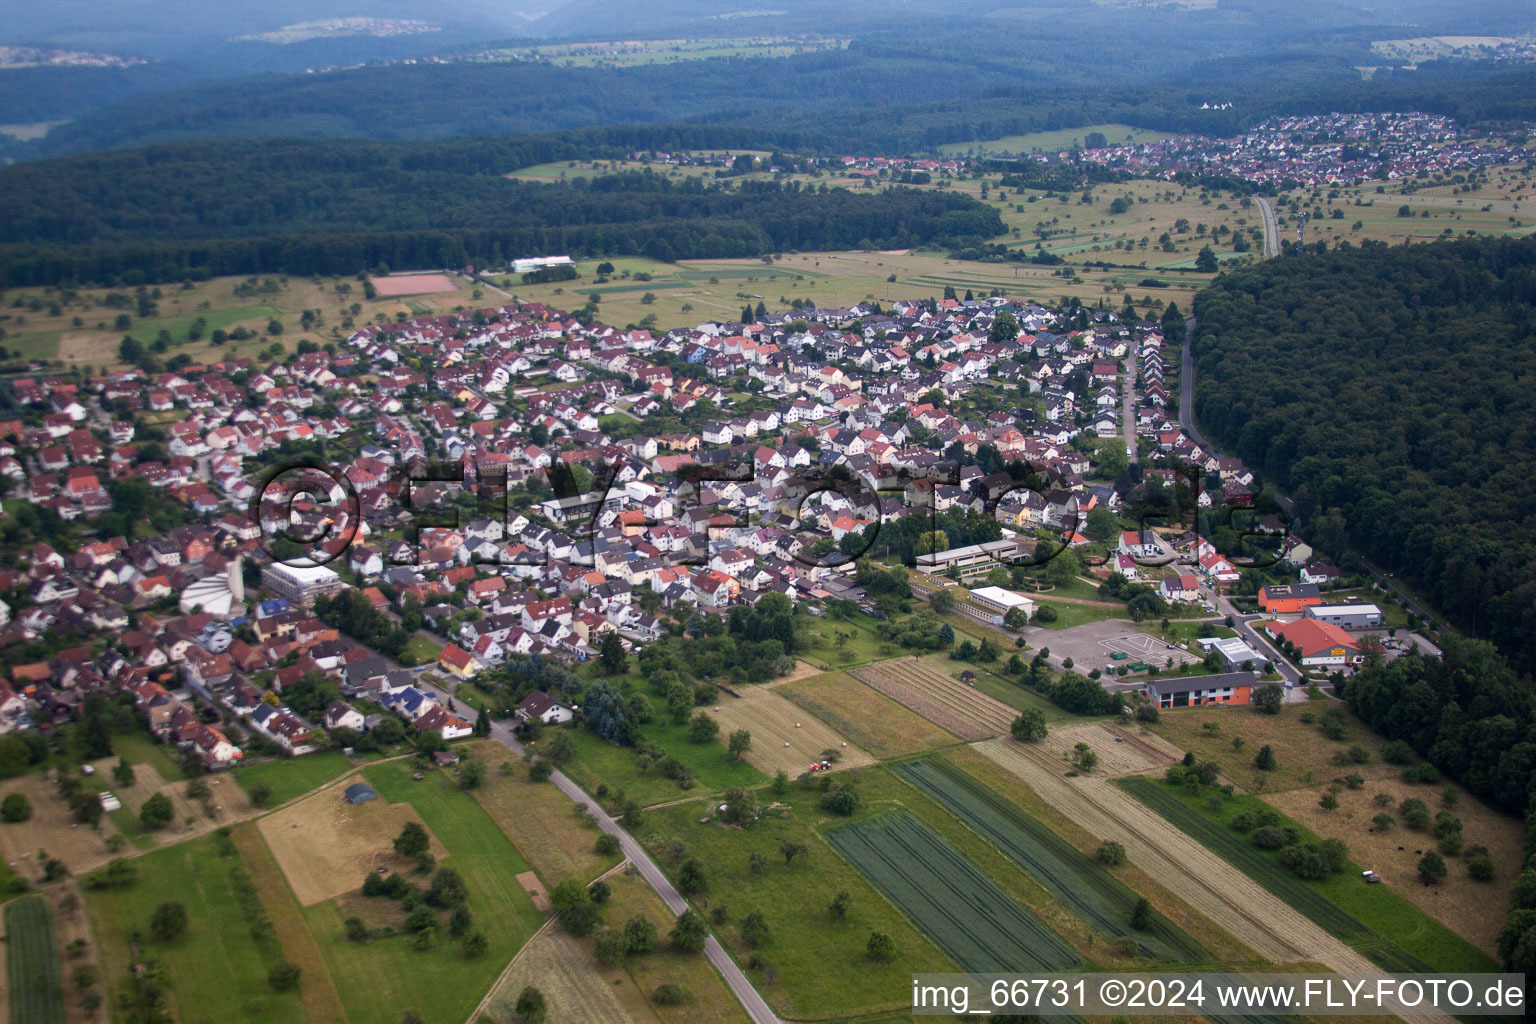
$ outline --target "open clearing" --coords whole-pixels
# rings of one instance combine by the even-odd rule
[[[1090,774],[1100,773],[1111,775],[1135,774],[1163,767],[1178,760],[1183,753],[1164,748],[1155,738],[1141,737],[1124,728],[1094,722],[1052,727],[1047,737],[1039,743],[1040,747],[1062,760],[1064,767],[1071,761],[1077,743],[1086,743],[1098,757],[1098,763]]]
[[[1104,779],[1065,779],[1049,756],[1001,738],[978,746],[977,750],[1019,776],[1047,803],[1100,839],[1121,842],[1131,860],[1159,880],[1176,895],[1221,926],[1268,961],[1279,963],[1313,960],[1345,973],[1371,973],[1373,965],[1204,847]]]
[[[43,895],[35,895],[13,902],[5,909],[5,955],[8,977],[10,1019],[21,1024],[63,1024],[64,1016],[61,971],[52,907]]]
[[[783,696],[815,715],[863,749],[880,759],[904,756],[949,745],[955,742],[952,736],[844,672],[829,672],[776,688]]]
[[[379,277],[371,279],[377,294],[383,297],[393,297],[411,295],[448,293],[458,290],[457,281],[445,274],[411,274]]]
[[[517,1020],[514,1009],[518,996],[526,986],[534,986],[544,995],[549,1011],[549,1019],[564,1024],[637,1024],[637,1017],[632,1016],[615,990],[629,981],[623,968],[600,966],[592,959],[583,942],[569,935],[552,920],[521,950],[491,997],[489,1016],[499,1024]]]
[[[842,769],[874,763],[870,755],[845,741],[839,734],[771,689],[760,686],[748,686],[739,698],[724,694],[713,713],[721,724],[721,739],[740,728],[751,732],[752,746],[746,754],[747,760],[769,775],[781,770],[793,778],[806,770],[829,748],[837,750],[841,757],[833,768]]]
[[[1006,734],[1017,715],[1014,709],[953,676],[914,659],[890,660],[852,672],[855,677],[963,740],[971,741]]]
[[[0,798],[15,791],[24,794],[32,805],[32,817],[23,824],[0,824],[0,855],[17,875],[30,882],[41,882],[43,865],[35,859],[39,848],[64,862],[72,874],[79,875],[105,863],[111,856],[105,845],[106,838],[118,831],[110,817],[103,816],[99,832],[75,823],[65,803],[59,798],[54,784],[35,772],[5,782],[0,788]],[[149,769],[141,769],[139,775],[154,775]]]
[[[1378,779],[1359,790],[1346,789],[1338,793],[1339,808],[1326,812],[1318,804],[1324,788],[1293,790],[1266,796],[1264,800],[1317,834],[1346,841],[1352,860],[1381,874],[1390,888],[1491,955],[1497,955],[1497,935],[1503,923],[1509,882],[1520,872],[1523,862],[1521,822],[1496,812],[1462,790],[1455,806],[1445,808],[1438,795],[1442,787],[1413,786],[1398,779]],[[1431,888],[1421,884],[1417,876],[1417,860],[1436,843],[1429,833],[1410,830],[1398,820],[1388,831],[1375,831],[1370,820],[1383,809],[1372,801],[1378,791],[1391,795],[1394,804],[1385,810],[1396,818],[1396,805],[1409,796],[1423,800],[1436,812],[1447,809],[1462,821],[1465,847],[1486,846],[1497,870],[1493,882],[1477,882],[1468,875],[1464,858],[1448,857],[1449,877]]]
[[[888,898],[968,972],[1002,971],[1059,970],[1077,965],[1079,956],[1068,944],[929,827],[910,815],[902,814],[833,830],[826,834],[827,841],[865,875]]]
[[[1212,959],[1202,947],[1161,914],[1154,914],[1153,925],[1142,934],[1128,924],[1139,896],[1101,864],[1087,856],[1024,811],[950,763],[932,758],[897,765],[895,773],[932,797],[1031,874],[1100,934],[1113,939],[1131,938],[1149,957],[1193,964]]]
[[[1193,752],[1198,760],[1219,762],[1224,775],[1249,792],[1269,793],[1312,786],[1348,774],[1358,774],[1371,781],[1399,774],[1402,769],[1382,762],[1379,755],[1385,743],[1350,713],[1345,705],[1335,700],[1285,705],[1280,715],[1269,715],[1252,706],[1212,706],[1164,711],[1148,729],[1178,748]],[[1345,727],[1342,740],[1330,740],[1322,733],[1322,716],[1327,709],[1340,713]],[[1259,771],[1252,763],[1260,748],[1269,745],[1278,759],[1275,771]],[[1368,763],[1341,765],[1336,759],[1357,743],[1371,754]],[[1315,718],[1311,724],[1300,720],[1305,713]],[[1239,737],[1243,742],[1240,750],[1233,745]]]
[[[551,886],[570,876],[589,882],[620,861],[618,855],[599,856],[593,847],[600,830],[588,818],[575,816],[573,803],[551,784],[530,782],[524,765],[494,739],[468,743],[467,749],[487,763],[486,782],[472,794],[522,854],[542,881]],[[508,771],[500,770],[503,763],[508,764]]]
[[[325,790],[259,820],[258,827],[302,906],[313,906],[358,888],[366,875],[384,866],[404,866],[404,862],[393,853],[392,843],[407,821],[422,822],[420,817],[409,803],[390,804],[381,799],[354,805],[347,802],[339,788]],[[432,855],[441,861],[448,851],[434,834],[431,845]]]

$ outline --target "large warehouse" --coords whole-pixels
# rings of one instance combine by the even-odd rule
[[[1382,614],[1379,608],[1373,604],[1312,605],[1304,609],[1302,616],[1347,629],[1360,629],[1378,627],[1382,622]]]

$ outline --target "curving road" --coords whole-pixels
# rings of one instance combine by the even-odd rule
[[[1265,252],[1266,257],[1276,257],[1280,255],[1280,237],[1277,219],[1269,199],[1257,196],[1255,198],[1264,220]]]

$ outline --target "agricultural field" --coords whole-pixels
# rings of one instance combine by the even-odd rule
[[[1103,778],[1066,779],[1054,759],[1013,740],[998,739],[971,747],[1017,777],[1053,809],[1099,840],[1122,843],[1132,863],[1165,885],[1169,891],[1268,962],[1285,963],[1307,960],[1323,963],[1338,971],[1370,971],[1371,963],[1229,865],[1215,854]]]
[[[1341,701],[1285,705],[1280,715],[1266,715],[1255,707],[1204,707],[1165,711],[1147,729],[1177,748],[1193,752],[1198,760],[1219,762],[1223,774],[1248,792],[1270,793],[1309,787],[1355,772],[1369,781],[1399,774],[1400,769],[1384,763],[1379,754],[1386,743],[1355,718]],[[1332,741],[1323,734],[1323,712],[1327,709],[1342,715],[1342,739]],[[1275,770],[1261,771],[1252,764],[1256,753],[1267,744],[1278,757]],[[1370,756],[1366,763],[1341,763],[1351,747],[1362,746]],[[1312,723],[1301,721],[1304,714],[1313,717]]]
[[[1129,922],[1139,895],[1113,876],[1105,866],[1087,856],[1024,811],[950,763],[932,758],[907,762],[894,768],[895,774],[927,794],[1021,866],[1100,934],[1113,939],[1132,939],[1149,958],[1174,962],[1197,963],[1211,959],[1207,951],[1161,914],[1154,913],[1154,925],[1144,933],[1131,929]]]
[[[644,805],[679,799],[687,795],[677,783],[656,769],[640,773],[635,748],[610,743],[584,729],[572,726],[564,727],[575,743],[576,755],[573,761],[560,767],[590,792],[603,782],[611,789],[620,789]],[[640,728],[651,742],[692,770],[698,785],[710,789],[762,785],[769,777],[746,760],[733,760],[726,747],[724,734],[713,740],[698,744],[689,736],[689,724],[676,725],[660,717]],[[705,708],[706,712],[713,715],[713,708]]]
[[[975,142],[946,144],[939,147],[939,152],[946,156],[963,156],[972,157],[995,156],[1001,157],[1054,152],[1083,147],[1087,134],[1098,132],[1104,135],[1109,144],[1156,142],[1167,137],[1167,133],[1137,128],[1122,124],[1101,124],[1076,128],[1037,132]]]
[[[947,654],[937,653],[923,656],[919,660],[938,671],[947,673],[968,668],[976,673],[975,688],[1018,711],[1031,709],[1039,711],[1047,722],[1063,720],[1073,716],[1045,698],[1023,687],[1015,680],[1007,678],[998,673],[999,663],[958,663],[950,660]]]
[[[290,353],[302,339],[319,344],[336,341],[351,332],[343,323],[348,317],[355,326],[394,320],[401,314],[408,316],[473,307],[495,297],[489,291],[476,300],[477,286],[453,276],[453,291],[408,297],[365,299],[363,285],[353,277],[317,279],[275,276],[254,279],[223,277],[183,286],[160,285],[155,316],[140,319],[133,288],[116,289],[122,300],[108,298],[114,290],[89,288],[75,292],[48,287],[7,291],[0,306],[0,327],[7,332],[0,345],[21,358],[58,362],[66,366],[102,369],[118,365],[118,346],[125,333],[151,348],[164,330],[170,338],[161,360],[185,353],[195,363],[245,356],[256,357],[275,343]],[[243,328],[253,336],[217,346],[211,342],[215,329],[234,333]],[[306,309],[318,316],[307,328],[300,318]],[[283,329],[280,335],[269,334],[269,323],[278,319]],[[127,329],[119,329],[118,316],[129,316]],[[355,315],[349,309],[354,302],[361,307]]]
[[[1118,781],[1120,787],[1330,933],[1347,942],[1387,970],[1403,969],[1402,965],[1413,960],[1423,965],[1416,970],[1477,971],[1494,969],[1495,960],[1423,912],[1386,885],[1367,885],[1360,879],[1360,868],[1351,860],[1343,871],[1320,882],[1305,882],[1279,863],[1277,854],[1262,850],[1227,825],[1237,813],[1262,811],[1265,805],[1255,797],[1231,797],[1212,808],[1202,795],[1182,793],[1161,782],[1135,777]],[[1302,842],[1317,840],[1314,833],[1301,829]]]
[[[826,832],[826,839],[913,922],[922,922],[923,930],[966,971],[979,972],[1062,970],[1079,964],[1079,956],[1071,947],[925,824],[908,815],[895,815]]]
[[[0,798],[15,791],[24,794],[31,803],[32,815],[27,822],[19,824],[0,824],[0,857],[24,884],[41,880],[43,864],[35,858],[39,849],[60,860],[76,875],[103,864],[111,855],[105,844],[107,839],[119,831],[111,816],[103,816],[99,832],[76,824],[65,802],[59,798],[54,783],[35,773],[0,782]],[[154,773],[142,768],[138,774],[148,777]]]
[[[752,746],[745,756],[750,763],[769,775],[781,770],[793,778],[808,769],[827,748],[837,750],[841,757],[833,767],[840,769],[859,767],[874,762],[871,756],[845,740],[835,731],[767,686],[747,686],[739,698],[722,693],[719,704],[711,713],[720,721],[722,737],[739,728],[751,732]]]
[[[1045,739],[1039,742],[1039,747],[1057,758],[1066,766],[1070,764],[1078,743],[1086,743],[1097,757],[1097,765],[1092,769],[1091,774],[1118,775],[1140,773],[1162,768],[1180,759],[1183,754],[1151,736],[1142,736],[1119,726],[1092,722],[1053,727]]]
[[[389,803],[382,799],[351,805],[339,786],[321,791],[258,820],[257,827],[300,905],[308,907],[331,900],[359,887],[364,876],[380,869],[409,871],[411,862],[394,854],[391,843],[408,821],[422,822],[410,803]],[[432,855],[440,860],[448,855],[443,843],[429,830]]]
[[[276,758],[263,762],[239,766],[232,771],[233,778],[248,793],[258,782],[270,788],[269,807],[277,807],[289,801],[309,793],[363,763],[362,759],[353,762],[338,750],[329,750],[294,758]]]
[[[682,863],[696,858],[704,867],[708,890],[691,898],[706,918],[723,905],[729,920],[711,929],[781,1016],[792,1019],[861,1017],[900,1010],[910,1005],[910,975],[916,970],[958,970],[951,959],[878,892],[858,870],[826,845],[821,832],[849,821],[820,808],[820,791],[795,785],[770,808],[771,796],[758,794],[766,813],[749,829],[698,823],[707,806],[699,800],[647,811],[638,832],[663,869],[675,877]],[[772,933],[756,951],[740,940],[739,921],[753,910],[761,910]],[[870,931],[884,931],[894,939],[898,953],[890,963],[876,963],[865,954]],[[852,905],[844,921],[834,921],[827,909],[839,892],[847,891]],[[787,865],[778,849],[787,842],[807,848]],[[762,872],[754,872],[748,862],[753,853],[766,858]],[[881,774],[868,768],[860,776]],[[891,786],[912,791],[891,779]]]
[[[1448,807],[1441,798],[1448,784],[1433,786],[1413,785],[1394,778],[1378,778],[1360,789],[1345,788],[1336,794],[1338,808],[1324,811],[1319,802],[1325,786],[1267,794],[1263,800],[1317,835],[1343,840],[1360,866],[1377,871],[1394,891],[1489,954],[1495,955],[1506,903],[1508,882],[1520,873],[1524,860],[1521,822],[1489,807],[1457,785],[1448,785],[1458,800]],[[1495,866],[1495,878],[1488,883],[1471,879],[1465,857],[1446,857],[1449,875],[1435,886],[1424,886],[1417,877],[1417,864],[1422,854],[1435,847],[1435,838],[1427,832],[1415,831],[1402,824],[1397,806],[1408,797],[1423,800],[1434,813],[1445,809],[1461,820],[1465,848],[1486,847]],[[1384,810],[1375,800],[1382,793],[1392,801],[1386,809],[1396,821],[1386,829],[1376,828],[1371,819]]]
[[[131,963],[144,958],[156,960],[164,971],[171,1007],[180,1020],[206,1015],[215,1020],[284,1024],[309,1020],[299,992],[274,992],[267,981],[267,971],[282,951],[254,939],[237,890],[238,857],[221,854],[216,836],[204,836],[132,859],[138,881],[121,889],[88,890],[83,894],[103,963],[103,975],[111,1000],[132,994]],[[132,935],[146,931],[155,908],[166,901],[179,901],[187,907],[188,925],[184,935],[167,945],[147,938],[139,954],[131,952]]]
[[[481,59],[494,60],[538,61],[569,67],[624,67],[720,58],[768,58],[846,47],[848,40],[830,37],[764,35],[760,36],[691,38],[557,43],[487,51]]]
[[[489,999],[489,1012],[495,1024],[513,1024],[512,1008],[518,994],[528,983],[540,988],[550,1003],[550,1020],[586,1024],[643,1024],[658,1021],[666,1024],[742,1024],[746,1015],[719,975],[703,957],[672,951],[664,939],[650,953],[626,958],[622,966],[601,965],[591,954],[591,941],[572,938],[555,924],[549,925],[522,950]],[[613,892],[602,910],[607,927],[618,928],[637,914],[649,918],[663,935],[671,926],[672,916],[644,880],[626,870],[606,876]],[[681,987],[686,999],[681,1006],[662,1006],[649,998],[659,985],[669,983]]]
[[[488,939],[488,950],[480,959],[465,959],[456,942],[442,933],[434,950],[424,952],[413,949],[407,936],[398,932],[362,945],[345,939],[343,920],[367,903],[372,914],[381,914],[385,900],[347,897],[304,908],[302,914],[329,968],[351,1024],[396,1024],[404,1010],[417,1010],[429,1024],[462,1024],[511,958],[543,923],[543,918],[515,877],[530,867],[478,802],[443,772],[434,772],[415,782],[408,762],[389,762],[372,766],[362,775],[384,800],[396,805],[409,803],[446,851],[439,864],[456,868],[466,883],[474,928]]]
[[[249,875],[286,959],[300,967],[302,974],[299,989],[304,1008],[312,1024],[346,1024],[347,1020],[340,998],[323,957],[304,919],[299,906],[281,868],[257,829],[249,823],[233,829],[231,838]]]
[[[176,782],[185,777],[180,765],[172,759],[165,745],[156,742],[144,734],[138,732],[112,736],[113,754],[137,768],[144,767],[157,773],[165,782]]]
[[[36,895],[12,902],[5,909],[5,952],[10,1020],[19,1024],[63,1024],[65,1018],[61,971],[52,907],[44,896]]]
[[[1426,241],[1470,235],[1528,235],[1536,231],[1536,208],[1531,207],[1536,187],[1536,172],[1517,166],[1490,168],[1488,183],[1462,187],[1452,184],[1428,185],[1420,181],[1377,183],[1334,189],[1309,189],[1283,193],[1275,203],[1282,237],[1295,241],[1300,211],[1311,212],[1305,230],[1306,242],[1348,240],[1357,245],[1364,240],[1401,244],[1406,241]]]
[[[491,739],[468,744],[473,756],[484,759],[488,769],[485,783],[472,794],[546,884],[551,886],[571,875],[588,881],[617,864],[620,855],[600,855],[593,849],[599,830],[589,818],[574,814],[575,805],[552,785],[529,781],[524,764],[514,759],[506,748]],[[499,767],[504,762],[510,767],[506,772]]]
[[[863,682],[961,739],[971,741],[1007,734],[1012,723],[1018,717],[1015,710],[951,675],[916,660],[895,659],[850,673]]]
[[[956,739],[936,726],[843,672],[830,672],[776,687],[783,696],[822,720],[854,744],[880,759],[904,756],[951,745]]]

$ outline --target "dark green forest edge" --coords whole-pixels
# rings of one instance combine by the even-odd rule
[[[1536,240],[1475,240],[1404,248],[1369,243],[1359,249],[1299,254],[1223,275],[1196,297],[1196,417],[1213,438],[1293,496],[1302,534],[1331,558],[1365,558],[1413,585],[1473,639],[1442,632],[1443,661],[1412,654],[1387,663],[1373,658],[1342,692],[1358,715],[1382,735],[1405,742],[1437,768],[1509,813],[1525,813],[1528,857],[1536,852],[1536,686],[1528,672],[1536,653],[1536,542],[1523,527],[1536,496],[1536,397],[1529,388],[1536,370]],[[1536,869],[1528,868],[1515,883],[1500,952],[1514,971],[1536,971]]]
[[[590,155],[605,144],[571,139],[518,139],[412,143],[261,141],[174,144],[0,169],[0,286],[117,280],[130,273],[150,282],[279,271],[297,274],[347,274],[382,263],[401,268],[496,263],[522,253],[643,254],[659,260],[747,257],[787,251],[965,245],[1004,231],[998,211],[963,195],[899,187],[857,194],[839,187],[771,182],[676,182],[649,172],[632,171],[551,185],[514,181],[502,175],[536,161]]]

